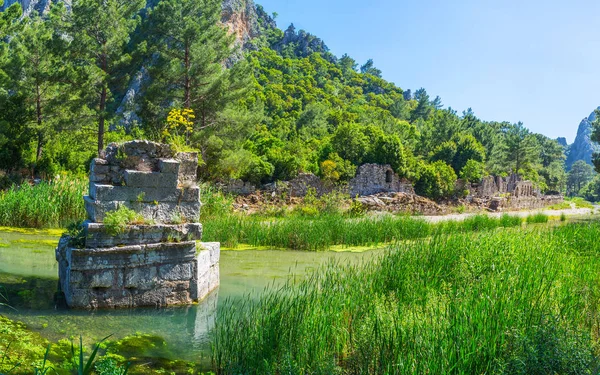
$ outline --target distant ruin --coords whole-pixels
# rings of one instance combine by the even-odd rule
[[[95,159],[91,163],[89,196],[84,197],[88,219],[80,229],[80,235],[63,235],[55,252],[59,266],[59,282],[68,306],[75,308],[105,308],[189,304],[204,298],[219,286],[219,267],[220,247],[218,243],[196,243],[202,236],[202,225],[198,222],[200,210],[199,188],[196,184],[197,153],[174,153],[168,145],[144,141],[133,141],[122,144],[112,144],[108,146],[103,157]],[[129,225],[117,232],[104,223],[106,216],[122,207],[132,210],[141,218],[141,223]]]
[[[412,185],[409,181],[401,179],[393,170],[390,165],[369,164],[365,164],[359,167],[355,177],[349,183],[349,193],[351,197],[371,195],[382,193],[401,193],[414,194],[414,189]]]
[[[506,177],[494,176],[485,177],[480,183],[467,185],[464,181],[459,181],[460,189],[464,189],[468,190],[468,194],[467,199],[471,202],[482,207],[494,211],[510,209],[535,209],[562,202],[564,197],[557,195],[543,195],[539,189],[535,187],[531,181],[523,181],[516,173]]]
[[[364,164],[358,168],[356,175],[345,185],[335,186],[326,183],[318,177],[310,173],[302,173],[290,181],[277,182],[262,186],[255,186],[250,183],[239,180],[232,180],[228,183],[218,185],[223,191],[237,195],[250,195],[262,190],[272,194],[285,194],[289,197],[304,197],[310,189],[318,196],[329,193],[335,190],[349,194],[352,198],[373,196],[383,194],[386,201],[393,200],[386,206],[391,206],[395,209],[402,206],[404,211],[411,203],[419,208],[418,212],[423,212],[424,203],[406,197],[393,194],[415,195],[414,187],[408,180],[400,178],[398,174],[394,172],[390,165]],[[560,195],[543,195],[539,189],[530,181],[524,181],[516,173],[506,177],[496,176],[484,177],[480,183],[469,183],[464,180],[457,180],[455,189],[458,197],[466,197],[466,201],[481,208],[494,211],[503,210],[535,209],[562,202],[564,198]],[[426,211],[439,213],[443,210],[437,206],[429,204]],[[373,203],[372,207],[383,207],[383,204]]]

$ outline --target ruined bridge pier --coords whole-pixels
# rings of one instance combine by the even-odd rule
[[[197,153],[174,153],[169,146],[145,141],[133,141],[122,144],[110,144],[102,157],[93,160],[91,165],[89,195],[84,197],[88,218],[79,229],[79,233],[63,236],[55,252],[59,265],[59,283],[68,306],[74,308],[107,308],[190,304],[203,299],[218,287],[220,247],[219,243],[200,243],[203,228],[199,221],[200,205],[199,188],[196,184]],[[122,207],[135,211],[139,221],[118,230],[104,223],[106,216]]]

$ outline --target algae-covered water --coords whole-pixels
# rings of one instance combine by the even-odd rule
[[[76,311],[56,306],[54,300],[58,282],[58,268],[54,251],[60,235],[57,231],[10,230],[3,227],[0,231],[0,289],[0,293],[7,296],[8,302],[15,310],[0,307],[0,312],[12,319],[21,321],[51,340],[70,339],[82,335],[87,343],[91,343],[112,334],[112,340],[139,333],[156,335],[165,339],[173,358],[195,361],[205,360],[209,350],[209,334],[214,324],[218,306],[227,298],[236,298],[248,293],[260,293],[268,284],[285,282],[289,277],[302,277],[312,270],[330,261],[345,262],[356,262],[366,257],[371,257],[379,251],[358,253],[346,252],[308,252],[265,250],[222,251],[220,264],[221,274],[221,284],[220,289],[198,305],[157,309],[149,308],[97,311]]]

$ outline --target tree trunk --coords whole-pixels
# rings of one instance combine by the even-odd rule
[[[107,86],[105,81],[103,84],[100,98],[99,111],[98,141],[98,156],[101,156],[104,146],[105,119],[106,104],[107,94]],[[102,57],[102,70],[107,74],[107,57],[105,53]]]
[[[185,47],[185,51],[184,64],[185,68],[184,97],[184,109],[188,109],[191,108],[191,91],[190,66],[190,48],[188,43],[186,41]],[[186,128],[186,144],[189,145],[190,143],[190,132]]]
[[[37,132],[37,142],[36,159],[34,169],[34,175],[37,175],[39,173],[38,166],[40,160],[42,156],[44,140],[44,135],[42,127],[43,123],[42,110],[40,87],[39,83],[36,83],[36,110]]]

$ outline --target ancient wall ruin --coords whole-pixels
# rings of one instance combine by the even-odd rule
[[[393,170],[390,165],[364,164],[358,170],[355,178],[349,181],[349,192],[352,197],[359,196],[366,196],[381,193],[398,192],[414,194],[413,186],[407,181],[401,179]]]
[[[84,197],[88,218],[80,229],[80,233],[62,236],[56,251],[61,289],[69,306],[76,308],[104,308],[188,304],[202,299],[219,286],[219,265],[220,247],[218,243],[196,243],[202,237],[202,225],[198,222],[200,209],[199,189],[196,185],[197,153],[175,153],[166,145],[143,141],[132,141],[121,145],[109,144],[104,156],[93,160],[91,166],[89,195]],[[116,230],[103,222],[109,213],[121,207],[131,209],[139,215],[139,222]]]

